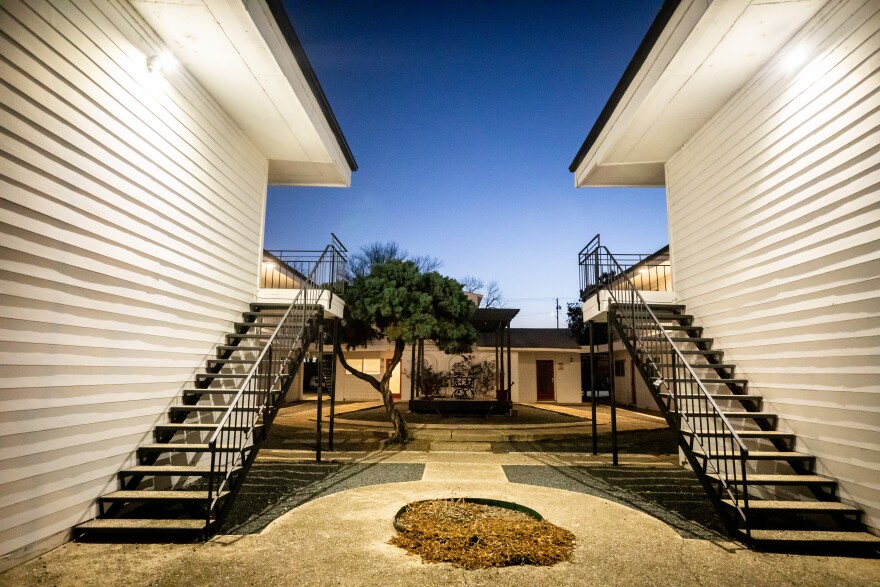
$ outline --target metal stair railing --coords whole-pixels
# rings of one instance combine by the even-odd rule
[[[264,435],[280,405],[283,394],[296,372],[309,344],[309,310],[317,304],[323,291],[330,289],[331,296],[337,283],[336,278],[345,261],[345,250],[335,239],[314,262],[308,274],[301,282],[301,287],[258,356],[257,360],[243,381],[208,441],[210,464],[208,480],[208,506],[206,510],[206,536],[212,527],[212,516],[217,509],[224,492],[232,489],[232,480],[247,463],[247,456],[259,443],[257,427],[262,424],[263,428],[260,433]]]
[[[648,386],[670,423],[680,436],[684,430],[690,437],[686,452],[692,465],[697,464],[696,457],[702,458],[703,476],[708,472],[716,474],[723,492],[729,497],[750,541],[747,471],[748,449],[714,399],[629,277],[626,270],[600,242],[597,235],[579,254],[581,267],[593,272],[594,283],[598,285],[596,296],[603,290],[608,292],[609,317],[640,368]],[[672,399],[669,405],[664,404],[659,395],[661,387],[666,388]],[[694,451],[695,445],[699,450],[699,455]]]

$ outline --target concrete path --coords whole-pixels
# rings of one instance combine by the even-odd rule
[[[456,452],[438,446],[436,450],[338,454],[340,462],[380,472],[383,466],[417,466],[414,480],[372,484],[323,494],[281,515],[258,534],[222,535],[205,544],[103,544],[71,543],[0,576],[0,586],[48,585],[105,586],[349,585],[354,586],[393,585],[476,585],[513,586],[608,585],[819,586],[880,585],[880,560],[767,554],[750,551],[710,531],[705,538],[685,538],[672,517],[668,523],[637,509],[640,505],[622,493],[615,494],[615,482],[608,474],[624,478],[627,472],[669,474],[679,471],[672,456],[624,455],[623,466],[611,469],[609,455],[529,453]],[[537,510],[548,520],[575,533],[577,542],[573,560],[550,567],[521,567],[467,571],[444,564],[426,564],[387,542],[393,534],[392,517],[406,503],[422,499],[468,496],[509,500]],[[258,459],[262,465],[296,464],[314,456],[274,450]],[[565,480],[575,472],[584,473],[589,492],[549,486],[554,474]]]

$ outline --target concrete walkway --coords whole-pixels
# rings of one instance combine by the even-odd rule
[[[362,465],[422,465],[420,480],[380,483],[334,492],[300,505],[274,520],[258,534],[220,535],[207,544],[105,544],[71,543],[0,576],[0,586],[47,585],[103,586],[254,585],[418,585],[422,587],[437,585],[648,585],[815,586],[880,585],[880,560],[755,553],[710,531],[705,538],[684,537],[679,528],[627,505],[587,493],[537,485],[529,475],[548,475],[561,466],[608,467],[609,455],[460,452],[438,450],[392,451],[336,455]],[[392,517],[406,503],[422,499],[467,496],[513,501],[537,510],[547,519],[575,533],[577,542],[573,560],[550,567],[522,567],[467,571],[444,564],[427,564],[387,543],[393,534]],[[619,472],[632,468],[676,471],[673,457],[626,454]],[[305,455],[275,451],[261,456],[261,463],[300,462]],[[529,483],[511,482],[511,477],[528,470]]]
[[[520,586],[595,585],[832,586],[880,585],[880,559],[769,554],[751,551],[721,534],[712,508],[692,473],[679,467],[675,454],[640,454],[636,449],[620,455],[620,467],[611,467],[611,454],[588,454],[589,437],[566,445],[564,441],[510,443],[493,439],[423,439],[402,450],[378,450],[378,439],[339,442],[350,450],[324,453],[325,463],[314,463],[314,451],[304,449],[298,437],[314,426],[312,406],[295,406],[280,413],[268,445],[260,453],[227,522],[225,532],[207,543],[177,544],[111,544],[71,543],[0,575],[0,587],[39,585],[101,586],[384,585],[477,585]],[[394,513],[413,500],[468,496],[512,501],[530,507],[577,536],[573,560],[550,567],[520,567],[467,571],[444,564],[426,564],[389,543]],[[665,424],[650,416],[621,412],[618,422],[623,430],[651,435]],[[600,428],[608,425],[606,413],[599,413]]]

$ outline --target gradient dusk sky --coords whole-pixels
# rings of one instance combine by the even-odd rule
[[[432,255],[444,261],[440,272],[455,278],[471,275],[500,284],[507,306],[522,309],[513,327],[554,327],[554,298],[561,299],[560,327],[565,325],[565,304],[578,296],[577,252],[597,233],[613,253],[649,253],[668,243],[664,190],[575,188],[570,164],[662,4],[661,0],[505,1],[380,1],[286,0],[287,10],[359,165],[350,188],[269,188],[265,248],[322,248],[333,231],[352,250],[374,241],[395,241],[414,254]]]

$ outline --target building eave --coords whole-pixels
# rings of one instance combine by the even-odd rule
[[[268,161],[267,182],[272,185],[306,185],[349,186],[357,165],[341,129],[293,27],[281,0],[187,0],[183,3],[152,0],[130,0],[132,5],[160,37],[166,52],[171,54],[214,100]]]
[[[824,4],[824,0],[667,0],[569,168],[574,173],[576,187],[627,187],[666,186],[666,163],[684,145],[766,66],[782,62],[788,43]]]

